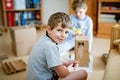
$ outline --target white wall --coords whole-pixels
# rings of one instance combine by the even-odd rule
[[[42,6],[43,10],[42,8],[43,12],[42,14],[44,15],[42,15],[43,19],[43,24],[47,24],[49,18],[51,14],[52,14],[56,12],[64,12],[68,14],[69,14],[69,0],[43,0]]]

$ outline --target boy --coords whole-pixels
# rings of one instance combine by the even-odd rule
[[[88,16],[86,15],[87,9],[87,5],[85,1],[83,0],[74,0],[72,4],[72,9],[73,9],[75,13],[71,15],[70,16],[70,20],[71,18],[73,28],[77,30],[81,30],[80,31],[76,31],[82,33],[82,35],[88,36],[89,40],[89,51],[90,53],[92,48],[93,34],[93,24],[92,19]],[[70,49],[74,48],[75,44],[75,35],[80,35],[77,33],[77,34],[72,30],[71,30],[69,35],[66,41],[63,43],[59,45],[60,49],[63,49],[59,51],[61,51],[61,53],[63,53],[70,50]]]
[[[62,43],[67,37],[70,29],[70,19],[68,15],[62,12],[58,12],[52,15],[51,15],[48,21],[48,25],[46,29],[46,35],[45,35],[40,39],[38,41],[33,48],[30,54],[27,67],[27,80],[58,80],[58,76],[59,78],[59,80],[86,80],[87,76],[87,72],[83,70],[75,71],[73,71],[77,68],[78,64],[74,65],[73,64],[73,63],[70,64],[69,62],[63,63],[62,62],[60,58],[59,47],[58,49],[58,44]]]

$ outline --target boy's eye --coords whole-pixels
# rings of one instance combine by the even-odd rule
[[[59,32],[62,32],[62,30],[60,29],[56,30]]]
[[[67,34],[70,32],[68,31],[64,32]]]
[[[76,13],[80,13],[81,15],[82,11],[77,11],[74,13],[78,14]]]
[[[61,29],[56,30],[59,32],[63,32],[63,30]],[[69,32],[70,31],[65,31],[65,34],[68,34]]]

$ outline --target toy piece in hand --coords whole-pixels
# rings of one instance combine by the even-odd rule
[[[78,62],[76,61],[74,61],[72,67],[75,67],[76,66]]]
[[[80,28],[78,28],[72,27],[72,29],[75,33],[76,34],[82,34],[82,32]]]

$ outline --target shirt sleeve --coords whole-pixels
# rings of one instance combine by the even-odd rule
[[[52,46],[47,46],[45,52],[46,59],[48,67],[51,68],[62,64],[61,59],[59,54],[59,50],[58,49],[56,45],[56,47]]]
[[[93,23],[91,19],[90,20],[88,26],[87,35],[89,38],[89,51],[93,50],[92,49],[93,37]]]

